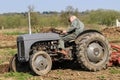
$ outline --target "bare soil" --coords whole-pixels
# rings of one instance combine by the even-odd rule
[[[110,27],[106,28],[101,31],[104,35],[106,37],[109,39],[118,40],[120,40],[120,36],[119,38],[120,32],[120,27]]]
[[[6,35],[2,35],[4,34],[0,33],[0,49],[5,48],[16,48],[16,36]]]
[[[9,71],[9,63],[3,63],[5,64],[1,64],[0,67],[0,73],[10,72]]]

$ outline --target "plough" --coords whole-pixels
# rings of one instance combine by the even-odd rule
[[[110,43],[112,50],[112,52],[110,56],[111,56],[109,62],[108,66],[119,66],[120,64],[120,46],[117,45],[113,43]]]

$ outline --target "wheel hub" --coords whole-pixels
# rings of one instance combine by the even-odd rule
[[[47,61],[43,56],[39,56],[35,59],[35,63],[34,64],[37,70],[40,70],[38,71],[42,70],[46,69],[46,68],[48,64],[47,65]]]
[[[101,46],[97,43],[91,43],[87,48],[87,55],[88,59],[92,62],[96,62],[95,63],[100,61],[101,59],[102,61],[103,55],[104,55],[102,46]]]

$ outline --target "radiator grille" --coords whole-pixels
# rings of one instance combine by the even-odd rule
[[[18,54],[18,57],[21,58],[25,57],[25,52],[24,45],[24,41],[17,41]]]

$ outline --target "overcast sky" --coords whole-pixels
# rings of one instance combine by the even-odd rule
[[[46,11],[58,11],[60,12],[62,10],[66,10],[64,9],[68,6],[73,6],[73,8],[78,8],[79,11],[91,10],[102,9],[110,9],[120,11],[120,0],[0,0],[0,13],[16,12],[24,12],[28,11],[28,7],[29,5],[33,5],[34,6],[34,10],[37,11],[41,12]]]

